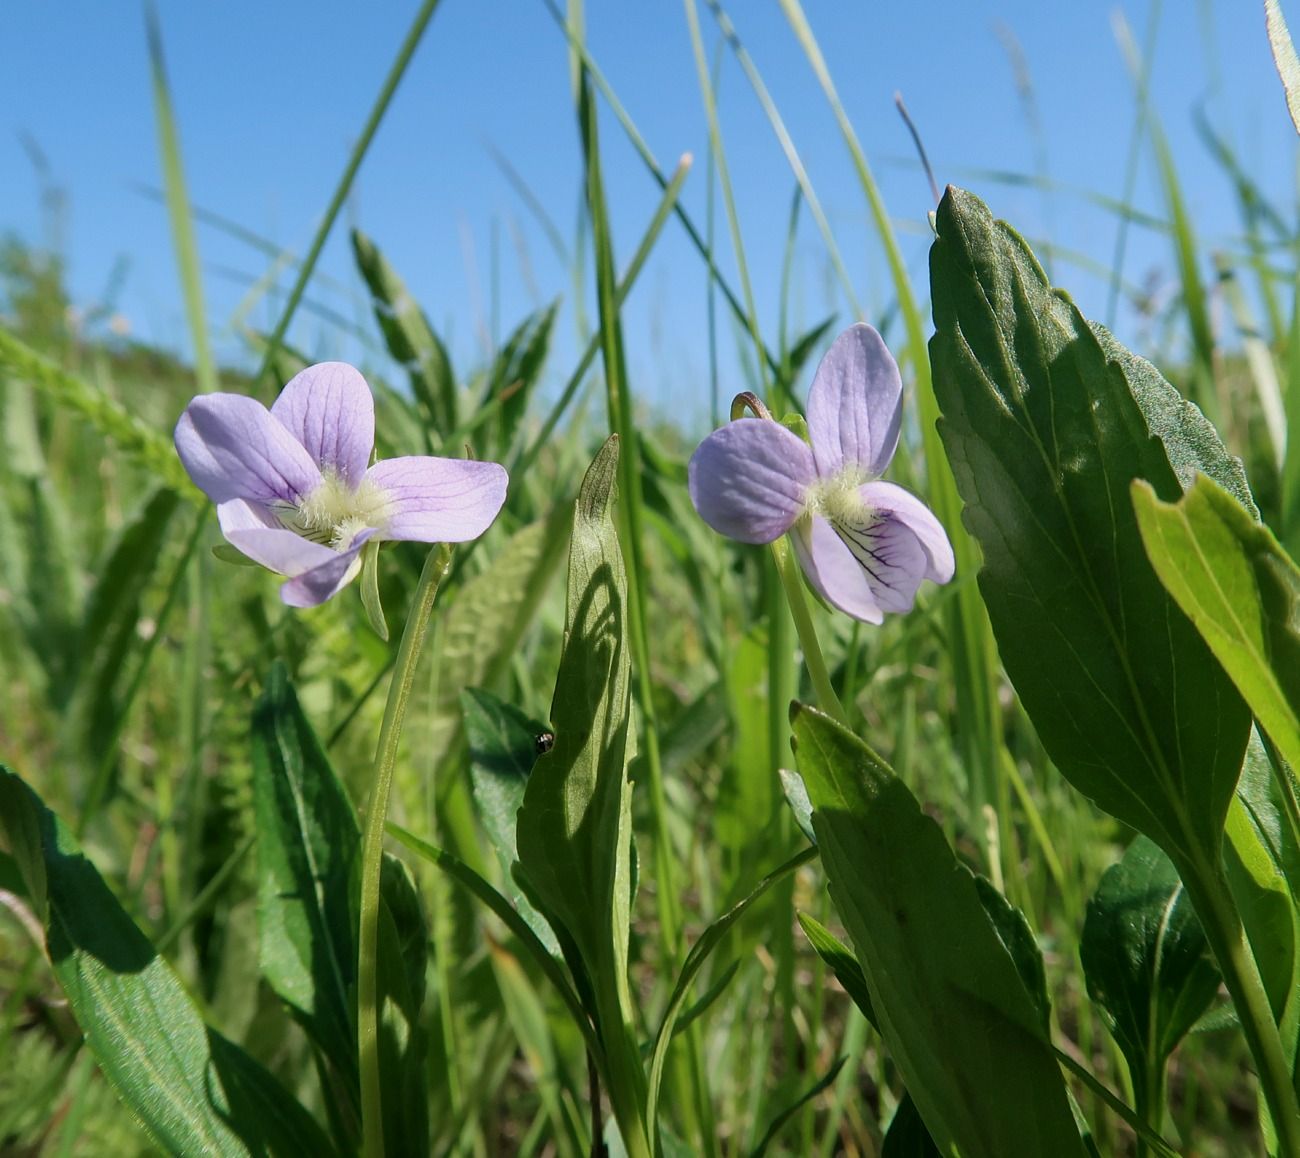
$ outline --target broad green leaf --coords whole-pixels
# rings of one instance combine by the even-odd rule
[[[404,282],[370,238],[357,229],[352,229],[351,238],[356,263],[372,295],[375,315],[390,353],[409,373],[413,392],[433,430],[444,435],[455,429],[458,423],[458,393],[447,350],[410,294]]]
[[[570,966],[585,973],[591,985],[598,1029],[606,1045],[612,1099],[623,1134],[642,1132],[645,1089],[627,975],[631,887],[631,786],[625,769],[629,758],[630,684],[624,564],[614,520],[619,443],[611,436],[590,467],[578,494],[570,548],[565,641],[550,714],[556,739],[550,751],[539,758],[529,778],[516,828],[520,873],[562,941],[571,941],[578,958]]]
[[[550,729],[485,690],[471,687],[462,690],[461,701],[469,753],[472,791],[479,818],[495,852],[515,906],[544,943],[558,957],[561,949],[548,923],[529,902],[514,880],[512,868],[517,859],[516,832],[517,815],[523,802],[528,777],[539,754],[539,739]]]
[[[1149,487],[1135,484],[1133,498],[1145,548],[1157,574],[1185,614],[1190,617],[1264,729],[1291,765],[1300,765],[1300,632],[1292,612],[1300,591],[1300,571],[1282,549],[1271,532],[1210,478],[1201,476],[1178,503],[1161,502]]]
[[[1024,242],[972,195],[950,187],[940,206],[930,262],[936,333],[931,342],[935,387],[943,412],[941,430],[965,505],[964,521],[984,550],[979,581],[1006,669],[1053,761],[1074,786],[1169,850],[1215,859],[1250,727],[1247,708],[1144,558],[1128,488],[1134,478],[1146,479],[1164,498],[1176,498],[1198,468],[1240,488],[1241,477],[1209,426],[1152,368],[1086,322],[1064,293],[1053,290]]]
[[[1144,1116],[1162,1100],[1165,1063],[1175,1047],[1209,1006],[1219,988],[1220,978],[1205,936],[1172,862],[1153,841],[1138,835],[1119,862],[1107,870],[1088,905],[1079,952],[1090,996],[1105,1012],[1108,1023],[1128,1062],[1138,1112]]]
[[[941,1153],[926,1127],[913,1099],[906,1095],[899,1104],[891,1121],[882,1143],[881,1158],[940,1158]]]
[[[355,1098],[359,1095],[355,1020],[355,993],[357,957],[354,880],[361,839],[354,811],[295,695],[283,664],[274,663],[253,716],[253,781],[257,834],[259,956],[264,977],[319,1049],[327,1065],[338,1071],[341,1096]]]
[[[1284,88],[1289,113],[1296,128],[1300,133],[1300,61],[1289,32],[1278,0],[1264,0],[1266,28],[1272,54]]]
[[[125,912],[62,823],[18,777],[0,765],[0,827],[46,931],[48,957],[89,1046],[108,1082],[164,1151],[177,1154],[230,1155],[328,1155],[336,1153],[319,1127],[273,1076],[237,1046],[206,1025],[177,975]]]
[[[923,813],[908,789],[864,743],[829,718],[797,703],[792,710],[796,759],[814,807],[813,822],[832,897],[853,941],[884,1040],[939,1147],[958,1150],[967,1158],[1013,1154],[1083,1155],[1084,1150],[1040,1012],[980,897],[973,875],[957,861],[936,823]]]

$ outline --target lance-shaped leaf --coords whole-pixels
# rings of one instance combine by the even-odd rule
[[[359,1089],[354,1012],[357,961],[355,901],[351,895],[361,840],[356,818],[346,794],[298,702],[283,664],[274,663],[253,716],[253,780],[257,827],[259,957],[264,977],[310,1036],[333,1073],[330,1084],[345,1121],[355,1117]]]
[[[996,925],[986,911],[973,875],[957,861],[937,824],[923,813],[914,797],[870,749],[846,729],[812,709],[795,704],[792,717],[797,762],[813,805],[813,823],[835,905],[852,939],[880,1031],[929,1130],[944,1153],[955,1150],[968,1158],[1014,1154],[1082,1155],[1084,1151],[1038,1002],[1026,987],[1007,941],[1020,942],[1004,920]]]
[[[22,875],[26,893],[44,927],[50,963],[90,1049],[111,1086],[166,1153],[224,1156],[330,1154],[336,1153],[317,1124],[269,1072],[236,1045],[205,1024],[177,975],[126,913],[65,827],[21,779],[0,765],[0,830]]]
[[[645,1086],[627,980],[631,887],[631,786],[625,771],[630,754],[630,663],[627,640],[625,571],[614,521],[619,440],[611,436],[590,466],[579,492],[570,547],[565,639],[551,712],[555,738],[551,750],[539,758],[530,775],[517,821],[518,872],[567,948],[571,944],[578,960],[569,959],[582,988],[584,973],[608,1059],[611,1097],[621,1131],[641,1131]]]
[[[273,664],[253,718],[254,795],[258,838],[258,907],[259,957],[264,976],[315,1045],[330,1118],[342,1146],[355,1146],[359,1130],[359,1075],[355,1013],[357,961],[359,828],[349,798],[299,703],[282,663]],[[384,1135],[392,1145],[413,1153],[427,1150],[429,1127],[424,1066],[428,1042],[419,1014],[424,998],[428,930],[412,881],[401,863],[386,855],[381,878],[380,951],[380,1062],[385,1084],[398,1095],[384,1100]]]
[[[371,239],[359,230],[353,229],[351,236],[355,260],[372,296],[375,314],[390,354],[408,370],[414,394],[431,429],[443,435],[455,429],[458,421],[458,391],[447,351],[403,281]]]
[[[512,446],[518,426],[526,412],[529,398],[540,377],[549,347],[550,338],[558,308],[557,301],[526,318],[507,339],[490,370],[486,399],[499,407],[496,425],[496,447],[498,455],[503,455]]]
[[[1148,485],[1135,484],[1132,495],[1147,554],[1164,585],[1197,627],[1263,727],[1292,766],[1300,766],[1300,630],[1293,611],[1300,594],[1300,572],[1271,532],[1210,477],[1201,476],[1177,503],[1162,502]]]
[[[1162,1098],[1165,1065],[1174,1048],[1212,1002],[1221,981],[1203,931],[1172,862],[1153,841],[1139,835],[1130,845],[1121,860],[1106,871],[1088,907],[1079,951],[1090,996],[1105,1011],[1109,1025],[1128,1062],[1138,1111],[1145,1116]]]
[[[1298,788],[1290,768],[1275,768],[1256,730],[1252,735],[1225,833],[1225,867],[1232,894],[1241,916],[1287,1055],[1294,1059],[1300,1051],[1300,911],[1295,897],[1300,896],[1300,840],[1289,816]]]
[[[1166,499],[1176,498],[1200,468],[1245,494],[1242,476],[1203,417],[1148,365],[1088,324],[1064,293],[1052,289],[1026,244],[972,195],[950,187],[939,208],[931,268],[936,333],[930,345],[944,441],[965,506],[964,522],[983,547],[984,565],[978,577],[1005,667],[1052,759],[1071,782],[1105,809],[1174,851],[1216,855],[1250,727],[1246,706],[1146,562],[1128,491],[1133,478],[1145,479]]]
[[[519,913],[547,947],[558,957],[561,953],[553,931],[524,895],[513,878],[512,866],[517,859],[516,824],[530,772],[544,745],[541,738],[550,736],[549,727],[529,718],[526,714],[486,690],[469,687],[461,692],[465,733],[469,751],[471,783],[475,807],[484,830],[496,854],[510,895]]]

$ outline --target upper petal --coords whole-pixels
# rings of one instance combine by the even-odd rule
[[[461,542],[477,538],[491,525],[505,501],[508,479],[505,469],[497,463],[423,456],[409,456],[380,461],[370,468],[365,477],[388,494],[388,519],[382,531],[383,538],[436,542]]]
[[[865,574],[848,549],[826,520],[818,516],[799,522],[791,538],[799,561],[812,587],[828,603],[854,618],[877,625],[883,623],[884,613],[867,582]]]
[[[937,583],[946,583],[953,577],[955,566],[953,548],[945,530],[931,511],[922,501],[900,486],[884,481],[876,481],[860,487],[860,494],[867,505],[879,512],[888,514],[890,518],[906,526],[917,538],[927,557],[926,578]]]
[[[340,362],[324,362],[306,368],[290,379],[269,411],[302,445],[320,468],[332,470],[355,488],[366,472],[374,442],[374,406],[372,394],[363,376],[353,366]]]
[[[807,414],[807,422],[818,472],[824,478],[838,473],[846,467],[857,467],[873,476],[882,473],[895,453],[901,426],[902,383],[897,365],[875,328],[860,322],[839,335],[819,365],[810,390]]]
[[[240,498],[262,504],[285,502],[296,505],[321,482],[321,472],[304,447],[257,400],[238,394],[216,393],[196,397],[185,410],[175,428],[174,439],[178,455],[194,483],[217,504]]]
[[[376,533],[373,528],[365,528],[356,535],[346,551],[338,552],[323,548],[330,557],[282,584],[280,592],[283,603],[293,607],[304,608],[316,606],[334,596],[356,576],[362,566],[359,554],[362,546]]]
[[[700,444],[688,464],[688,489],[700,517],[719,533],[742,542],[759,544],[773,541],[789,529],[803,509],[806,489],[816,476],[813,453],[801,438],[771,419],[740,418],[715,431]]]

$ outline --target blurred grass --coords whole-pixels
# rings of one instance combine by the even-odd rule
[[[721,34],[711,46],[693,0],[684,3],[710,151],[703,178],[721,197],[728,253],[711,221],[701,230],[678,198],[688,169],[662,170],[573,19],[552,8],[571,58],[586,165],[587,212],[567,240],[518,172],[511,179],[548,245],[569,262],[568,314],[585,340],[574,366],[553,364],[544,310],[519,322],[520,338],[477,367],[457,367],[374,243],[362,237],[355,291],[377,311],[370,344],[381,456],[462,445],[515,466],[508,509],[480,546],[460,551],[412,714],[397,790],[397,818],[497,882],[464,783],[465,748],[455,701],[461,682],[481,684],[544,719],[560,644],[562,526],[582,469],[608,428],[624,437],[623,540],[632,573],[640,736],[635,822],[644,844],[632,964],[648,1042],[658,1026],[686,946],[796,847],[775,775],[785,754],[785,700],[802,690],[787,615],[766,554],[728,545],[699,524],[684,494],[690,432],[650,412],[626,371],[620,309],[666,227],[681,225],[734,325],[711,328],[715,343],[735,339],[759,389],[797,407],[831,328],[787,334],[790,284],[782,280],[778,330],[768,335],[745,259],[746,227],[728,163],[720,81],[733,58],[790,164],[789,253],[804,209],[812,217],[847,320],[861,315],[858,271],[839,254],[817,190],[728,10],[705,0]],[[164,944],[213,1020],[275,1070],[320,1115],[323,1098],[306,1043],[256,977],[247,725],[269,663],[282,659],[356,799],[361,797],[393,649],[373,635],[353,591],[312,613],[288,613],[267,574],[210,560],[216,537],[170,447],[170,427],[198,385],[271,396],[258,377],[211,364],[193,224],[200,216],[186,194],[158,27],[151,17],[150,42],[166,191],[196,362],[73,329],[59,257],[11,243],[0,262],[0,434],[0,756],[30,777],[57,811],[82,818],[88,850],[143,926]],[[1001,883],[1038,929],[1053,990],[1057,1041],[1115,1089],[1125,1089],[1123,1065],[1083,992],[1076,954],[1086,899],[1126,836],[1056,777],[1002,675],[974,580],[978,564],[934,430],[924,298],[799,0],[783,0],[795,68],[803,59],[830,106],[887,262],[910,404],[900,467],[948,525],[960,557],[954,586],[926,594],[916,614],[868,631],[814,608],[832,674],[862,731],[911,783],[968,861]],[[815,864],[766,895],[708,961],[693,995],[724,985],[671,1051],[664,1121],[673,1132],[737,1155],[771,1137],[768,1153],[876,1153],[899,1092],[892,1064],[793,924],[793,908],[832,919]],[[1138,50],[1127,37],[1136,86],[1133,158],[1155,161],[1166,199],[1159,215],[1134,205],[1131,177],[1119,199],[1081,191],[1113,214],[1120,242],[1102,275],[1126,294],[1123,235],[1132,222],[1164,230],[1181,293],[1155,320],[1183,337],[1188,356],[1164,367],[1184,392],[1231,421],[1225,434],[1247,462],[1262,508],[1293,549],[1300,533],[1300,457],[1282,454],[1300,414],[1300,295],[1294,295],[1298,232],[1212,132],[1212,153],[1239,196],[1243,232],[1212,259],[1200,248],[1171,153],[1146,96],[1153,39]],[[590,1144],[580,1037],[502,925],[425,868],[421,888],[435,911],[430,1094],[437,1152],[582,1154]],[[89,1063],[24,917],[24,903],[0,857],[0,1078],[0,1153],[144,1154],[149,1147]],[[1203,1154],[1238,1154],[1254,1148],[1252,1082],[1230,1034],[1195,1035],[1175,1058],[1172,1118]],[[623,207],[605,202],[595,121],[607,112],[638,153],[662,198],[620,279],[610,238]],[[271,335],[249,333],[250,351],[283,380],[302,360],[283,340],[295,309],[320,282],[314,261],[415,43],[399,54]],[[398,544],[380,555],[379,585],[391,622],[400,622],[418,575],[419,549]],[[252,305],[293,258],[248,233]],[[1094,1096],[1077,1089],[1103,1153],[1125,1153],[1131,1142]],[[1042,161],[1033,175],[1000,174],[1064,199]],[[1238,337],[1226,347],[1214,321],[1221,301]],[[843,1056],[850,1060],[824,1089],[812,1087]],[[563,382],[545,413],[543,380]]]

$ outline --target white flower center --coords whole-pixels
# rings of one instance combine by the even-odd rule
[[[805,512],[810,515],[820,515],[834,526],[846,523],[857,523],[861,521],[867,508],[860,494],[860,487],[867,479],[867,475],[858,467],[847,467],[836,475],[815,480],[805,491]]]
[[[909,540],[896,535],[889,513],[880,511],[862,498],[860,487],[870,477],[857,466],[849,466],[834,476],[816,480],[806,491],[803,519],[819,516],[825,519],[865,573],[870,588],[878,600],[884,592],[904,593],[909,587],[913,592],[920,574],[911,555],[920,550],[919,544],[912,543],[913,551],[909,551]]]
[[[356,534],[365,528],[374,528],[383,536],[391,514],[391,497],[388,492],[365,477],[355,489],[332,471],[324,471],[321,484],[296,507],[286,504],[276,508],[276,514],[285,526],[301,536],[340,552],[348,548]]]

